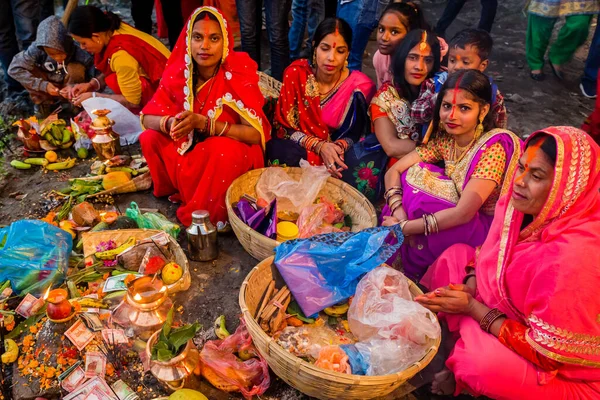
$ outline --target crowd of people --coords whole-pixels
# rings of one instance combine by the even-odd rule
[[[595,141],[600,131],[600,107],[584,122],[585,131],[570,127],[551,127],[532,134],[525,143],[507,129],[507,111],[499,87],[485,72],[492,54],[492,26],[498,1],[484,1],[479,28],[463,30],[446,39],[445,32],[465,1],[450,0],[439,23],[432,30],[417,3],[358,0],[340,1],[332,18],[330,1],[263,2],[271,54],[271,76],[283,82],[275,109],[267,109],[259,85],[262,2],[239,0],[236,7],[230,2],[215,3],[226,11],[207,5],[186,13],[188,23],[174,24],[164,8],[157,16],[166,19],[171,51],[156,38],[127,24],[116,15],[88,5],[76,8],[66,27],[53,15],[38,25],[36,41],[9,61],[3,52],[0,60],[11,78],[25,87],[37,105],[62,97],[77,105],[91,96],[109,97],[139,113],[144,132],[140,140],[154,184],[154,195],[181,203],[176,217],[189,226],[193,210],[207,209],[214,223],[226,222],[225,192],[234,179],[265,164],[297,166],[303,158],[313,165],[324,165],[332,176],[351,184],[375,204],[383,204],[382,225],[399,225],[406,239],[397,255],[404,273],[430,291],[415,300],[439,314],[451,333],[446,341],[453,350],[444,370],[438,373],[431,389],[440,395],[464,392],[496,398],[582,399],[600,397],[600,303],[594,295],[600,279],[595,269],[600,263],[597,234],[600,230],[600,149]],[[561,68],[586,39],[592,16],[600,11],[597,1],[533,0],[529,5],[527,56],[532,79],[543,80],[544,54],[557,18],[567,19],[550,51],[549,64],[555,76],[562,79]],[[595,98],[600,36],[596,31],[581,84],[582,94]],[[360,71],[368,38],[376,28],[378,50],[372,60],[377,76],[376,83]],[[243,52],[234,50],[238,31]],[[293,18],[288,37],[290,7]]]

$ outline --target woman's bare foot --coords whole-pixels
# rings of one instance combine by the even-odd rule
[[[431,390],[432,393],[438,395],[450,395],[454,394],[456,384],[454,376],[450,370],[445,368],[435,375],[432,383]]]

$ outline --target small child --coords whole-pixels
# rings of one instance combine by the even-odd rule
[[[484,72],[489,63],[489,57],[494,43],[488,32],[478,29],[465,29],[456,34],[449,43],[448,72],[442,72],[424,82],[419,97],[411,105],[411,117],[415,123],[424,125],[424,132],[432,119],[438,92],[445,81],[448,75],[462,69],[474,69]],[[494,114],[496,128],[507,129],[507,114],[503,97],[490,76],[490,82],[492,86],[492,110]]]
[[[75,45],[59,18],[51,15],[38,25],[36,41],[30,45],[28,49],[17,54],[13,59],[8,70],[8,74],[22,85],[29,93],[34,104],[41,110],[41,114],[47,114],[47,107],[68,96],[67,86],[89,81],[94,75],[95,70],[92,56]]]

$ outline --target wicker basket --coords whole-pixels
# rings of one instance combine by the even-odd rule
[[[440,337],[436,340],[430,339],[429,348],[421,359],[406,369],[395,374],[382,376],[362,376],[339,373],[319,368],[293,355],[279,345],[261,329],[254,317],[269,283],[274,279],[277,283],[276,287],[281,287],[284,283],[273,263],[274,258],[270,257],[257,265],[248,275],[242,284],[239,297],[240,306],[246,323],[255,345],[261,354],[267,361],[273,372],[287,383],[305,394],[322,400],[329,399],[359,400],[375,398],[388,395],[423,369],[429,364],[437,352],[440,344]],[[420,289],[410,280],[409,287],[413,297],[422,293]]]
[[[118,245],[127,241],[132,236],[139,240],[148,238],[159,233],[164,232],[159,230],[143,229],[121,229],[119,230],[111,230],[96,232],[87,232],[82,234],[84,256],[86,258],[93,255],[96,251],[96,247],[100,242],[112,240]],[[183,276],[176,282],[167,286],[169,294],[187,290],[190,286],[191,282],[191,276],[189,270],[189,263],[185,254],[175,239],[168,235],[169,240],[168,249],[174,255],[176,263],[183,268]]]
[[[279,97],[282,85],[283,84],[270,76],[262,72],[258,71],[257,73],[259,77],[259,87],[264,98],[272,98],[276,99]]]
[[[150,174],[151,173],[147,172],[141,175],[140,175],[121,185],[108,190],[105,190],[88,196],[88,198],[92,198],[104,195],[109,195],[129,193],[141,191],[149,189],[152,185],[152,179]]]
[[[244,248],[251,256],[260,261],[274,254],[274,248],[281,243],[257,232],[244,223],[234,212],[232,204],[238,201],[244,193],[256,197],[256,185],[265,168],[250,171],[236,179],[229,188],[226,194],[226,204],[229,220],[235,234]],[[368,199],[350,185],[338,179],[329,177],[318,196],[324,196],[333,202],[340,203],[344,213],[351,216],[353,224],[352,231],[357,231],[377,226],[377,217],[375,209]],[[300,180],[302,169],[289,167],[284,169],[290,177],[296,180]]]

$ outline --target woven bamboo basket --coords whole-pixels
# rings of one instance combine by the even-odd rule
[[[139,240],[148,238],[159,233],[164,232],[159,230],[145,229],[120,229],[118,230],[111,230],[96,232],[87,232],[82,234],[84,256],[86,258],[93,255],[96,251],[96,247],[100,242],[112,240],[118,245],[124,243],[132,236]],[[168,249],[175,258],[175,262],[183,268],[183,276],[176,282],[167,286],[169,293],[175,293],[189,289],[191,282],[191,276],[189,270],[189,262],[184,252],[175,239],[168,235],[169,240]]]
[[[251,256],[260,261],[274,254],[274,248],[281,243],[257,232],[244,223],[234,212],[232,204],[238,201],[244,193],[256,197],[256,185],[265,168],[250,171],[236,179],[229,188],[226,194],[226,204],[229,220],[235,234],[244,248]],[[368,228],[375,227],[377,223],[377,217],[375,209],[368,199],[352,186],[338,179],[329,177],[318,196],[324,196],[333,202],[341,204],[341,208],[346,215],[350,215],[353,223],[352,231],[356,232]],[[283,168],[292,179],[299,180],[302,174],[302,168]]]
[[[277,99],[279,97],[282,85],[282,83],[268,75],[262,72],[258,71],[257,73],[259,77],[259,87],[264,98],[273,98]]]
[[[150,174],[151,173],[147,172],[142,174],[121,185],[108,190],[105,190],[89,196],[87,198],[91,198],[103,195],[108,195],[129,193],[141,191],[149,189],[152,185],[152,179]]]
[[[255,315],[269,283],[275,278],[276,287],[282,287],[284,282],[273,263],[274,256],[264,260],[252,269],[242,284],[239,296],[239,303],[246,323],[255,345],[260,353],[267,361],[274,373],[288,384],[305,394],[323,400],[333,399],[356,400],[371,399],[388,395],[414,376],[431,362],[438,350],[441,338],[436,340],[430,339],[428,343],[429,347],[421,359],[402,371],[395,374],[380,376],[365,376],[344,374],[319,368],[293,355],[279,345],[261,329],[255,319]],[[409,288],[413,297],[422,294],[421,290],[409,279]]]

